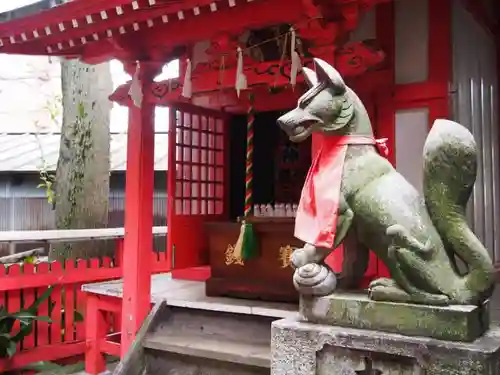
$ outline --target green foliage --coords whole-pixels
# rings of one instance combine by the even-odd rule
[[[0,358],[11,358],[16,352],[17,348],[17,344],[21,342],[26,336],[30,335],[33,330],[34,322],[37,321],[51,322],[50,317],[41,316],[37,316],[37,312],[41,304],[45,302],[49,297],[52,291],[53,287],[49,287],[32,305],[15,313],[9,313],[4,306],[0,307]],[[20,323],[19,331],[13,334],[13,327],[16,322]]]
[[[71,312],[68,312],[64,309],[62,309],[61,314],[61,322],[60,324],[62,328],[61,329],[61,337],[64,341],[65,329],[66,315]],[[73,312],[73,322],[78,323],[78,322],[82,322],[84,321],[84,317],[83,316],[79,311],[75,310]]]
[[[70,213],[66,216],[64,221],[63,226],[67,228],[71,228],[71,222],[75,214],[75,210],[77,206],[77,202],[76,198],[83,188],[84,169],[88,152],[92,147],[91,130],[89,125],[86,120],[88,115],[83,102],[77,103],[76,119],[72,125],[71,142],[72,149],[75,153],[74,158],[78,162],[74,164],[79,167],[71,170],[68,179],[74,188],[67,197],[71,205]],[[54,189],[55,180],[56,180],[55,174],[49,172],[45,159],[44,164],[40,171],[40,182],[37,187],[45,190],[48,203],[54,205],[56,197],[56,193]],[[57,97],[54,103],[47,103],[46,108],[51,118],[52,122],[57,123],[61,113],[61,98]]]
[[[53,101],[47,101],[45,108],[49,114],[51,121],[55,124],[59,124],[61,115],[62,115],[62,96],[58,95],[56,95]]]
[[[23,264],[35,264],[36,260],[37,260],[37,256],[36,255],[33,255],[25,257],[22,261]]]
[[[38,374],[62,374],[65,372],[62,372],[65,367],[48,361],[38,361],[40,362],[35,362],[23,367],[23,370],[28,371],[34,371]],[[83,366],[78,366],[78,371]],[[67,375],[71,372],[66,372]]]
[[[55,175],[49,172],[47,162],[46,160],[42,160],[43,161],[43,166],[40,170],[40,179],[41,181],[37,188],[43,188],[45,191],[48,203],[52,205],[55,203],[55,190],[54,192]],[[62,113],[62,96],[56,96],[53,101],[47,101],[45,108],[49,114],[52,123],[59,125],[59,119]],[[42,153],[42,159],[43,159],[43,150],[41,149],[41,145],[38,139],[40,150]]]
[[[46,168],[47,167],[45,167],[41,169],[40,173],[40,177],[41,183],[36,187],[45,189],[47,200],[49,204],[54,204],[55,200],[55,192],[53,188],[54,187],[55,179],[55,175],[48,172]]]

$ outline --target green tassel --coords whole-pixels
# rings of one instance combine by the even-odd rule
[[[241,255],[241,259],[246,260],[251,259],[257,256],[257,241],[253,226],[251,223],[244,223],[242,244]]]

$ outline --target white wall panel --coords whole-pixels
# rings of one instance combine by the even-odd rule
[[[428,0],[395,0],[395,7],[395,78],[397,84],[404,84],[427,81],[428,76],[428,39],[429,35],[428,30]]]
[[[429,125],[429,114],[427,108],[418,108],[409,110],[400,110],[396,112],[395,119],[395,149],[396,169],[422,194],[423,174],[423,147],[428,133]]]
[[[498,84],[495,46],[493,37],[476,22],[474,18],[463,6],[460,0],[453,1],[452,30],[453,54],[453,118],[470,129],[474,136],[479,150],[478,161],[478,175],[476,184],[468,210],[469,218],[474,230],[496,260],[500,262],[500,230],[494,230],[499,228],[500,223],[499,188],[499,173],[500,161],[499,157],[498,104]]]
[[[361,15],[358,27],[350,33],[349,41],[353,42],[357,42],[362,41],[369,39],[376,39],[376,16],[375,7],[369,11]]]

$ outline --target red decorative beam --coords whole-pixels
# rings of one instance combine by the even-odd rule
[[[380,66],[384,59],[384,53],[379,49],[373,46],[368,42],[358,42],[349,44],[342,48],[335,50],[332,46],[324,56],[320,56],[332,63],[344,77],[352,77],[359,76],[376,67]],[[268,87],[285,87],[289,85],[290,69],[290,61],[282,63],[274,62],[261,63],[247,66],[243,69],[249,85],[253,87],[263,86]],[[192,82],[194,96],[219,97],[223,91],[234,90],[236,71],[234,68],[225,71],[221,74],[220,70],[205,71],[198,74],[193,74]],[[181,84],[178,78],[171,80],[154,83],[151,88],[151,92],[145,94],[145,100],[160,104],[181,100]],[[111,100],[126,105],[130,86],[130,82],[119,87],[110,97]],[[313,68],[313,59],[303,59],[303,65]],[[302,83],[302,77],[298,76],[298,81]],[[335,55],[335,59],[328,58]],[[205,106],[211,106],[207,102]],[[220,81],[223,76],[223,82]]]
[[[257,112],[274,111],[295,108],[298,99],[306,90],[305,84],[300,82],[294,90],[284,87],[271,90],[267,87],[263,86],[259,86],[252,88],[255,94],[254,106]],[[376,94],[379,90],[389,91],[391,89],[390,84],[390,72],[387,70],[379,70],[375,71],[371,71],[359,76],[348,78],[347,83],[349,86],[354,88],[358,95],[365,97]],[[243,94],[239,99],[234,90],[227,90],[222,93],[214,95],[200,96],[194,99],[196,105],[221,109],[230,113],[241,113],[246,111],[249,105],[248,96]]]
[[[207,15],[202,18],[191,17],[175,24],[166,24],[144,32],[140,31],[138,34],[143,36],[142,41],[146,48],[160,46],[172,46],[193,43],[203,40],[209,40],[218,35],[224,33],[229,33],[284,23],[294,23],[302,17],[303,8],[300,1],[282,0],[255,0],[250,2],[242,3],[228,9],[215,12]]]
[[[199,94],[189,100],[172,94],[160,100],[156,97],[152,97],[148,100],[153,100],[157,106],[167,106],[171,103],[178,103],[182,101],[190,101],[191,104],[201,107],[217,110],[223,110],[228,113],[245,113],[248,108],[249,104],[247,95],[243,94],[238,98],[234,89],[227,89],[223,91],[211,92]],[[298,99],[305,91],[304,83],[300,79],[294,91],[288,87],[279,87],[271,90],[268,86],[255,86],[251,88],[255,95],[254,107],[257,112],[275,111],[292,108],[296,105]],[[388,70],[378,70],[368,72],[360,76],[351,78],[347,80],[347,84],[355,89],[358,94],[367,97],[381,90],[390,91],[392,87],[390,85],[391,72]],[[125,106],[129,106],[133,104],[126,92],[126,86],[122,86],[119,90],[121,94],[123,88],[123,96],[116,101]]]

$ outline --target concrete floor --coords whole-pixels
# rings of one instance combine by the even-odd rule
[[[172,279],[170,274],[157,274],[152,276],[151,285],[151,303],[157,303],[165,299],[169,306],[243,314],[286,318],[297,314],[298,308],[298,304],[279,303],[231,298],[219,297],[207,297],[205,294],[205,282],[180,280]],[[100,295],[122,298],[123,292],[123,282],[120,280],[83,285],[82,289],[87,292],[91,292]]]
[[[259,301],[228,298],[208,297],[205,294],[205,287],[203,282],[179,280],[175,280],[171,278],[170,274],[157,274],[152,277],[151,294],[151,299],[154,304],[165,298],[170,306],[197,308],[238,313],[272,316],[277,313],[284,318],[297,312],[298,306],[294,304],[278,303]],[[121,280],[83,285],[83,290],[102,295],[117,297],[121,298],[123,291],[123,284]],[[500,325],[500,284],[491,299],[490,303],[491,313],[491,319],[493,324]]]

